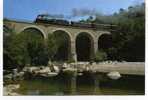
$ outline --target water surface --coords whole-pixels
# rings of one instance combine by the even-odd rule
[[[20,82],[20,89],[17,90],[17,92],[23,95],[144,95],[144,89],[145,91],[144,82],[144,76],[124,76],[120,79],[118,80],[114,80],[108,79],[104,81],[100,80],[95,81],[94,78],[93,78],[86,75],[85,76],[73,77],[63,77],[59,76],[51,78],[41,78],[41,77],[29,79],[21,81]]]

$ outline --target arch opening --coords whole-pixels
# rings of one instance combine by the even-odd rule
[[[91,35],[87,33],[83,32],[84,33],[80,33],[76,38],[76,46],[77,60],[80,61],[88,61],[92,60],[93,50],[93,39]]]
[[[39,28],[35,26],[30,26],[26,27],[22,30],[18,32],[21,33],[25,31],[30,30],[35,31],[39,33],[37,34],[39,34],[44,38],[46,38],[45,33]],[[35,33],[36,32],[34,32],[34,33]]]
[[[44,39],[44,37],[41,31],[35,28],[28,28],[24,29],[21,33],[22,34],[17,34],[23,39],[19,42],[24,45],[26,49],[26,52],[25,52],[28,59],[28,64],[37,66],[42,65],[47,65],[48,62],[48,58],[46,49]]]
[[[112,59],[112,55],[110,54],[110,50],[113,50],[109,48],[112,48],[113,43],[112,39],[112,35],[108,34],[104,34],[102,35],[98,38],[98,51],[104,52],[106,54],[107,58],[105,59],[111,60]]]
[[[43,32],[39,29],[35,27],[26,27],[28,28],[24,28],[20,33],[25,33],[27,35],[26,33],[33,33],[39,35],[43,38],[45,37]]]
[[[101,49],[105,51],[109,48],[112,47],[112,36],[109,34],[104,34],[100,36],[98,40],[98,49]]]
[[[66,32],[62,30],[57,30],[53,32],[54,40],[55,38],[56,42],[57,48],[55,54],[53,58],[54,61],[61,61],[59,62],[68,61],[70,59],[71,53],[70,43],[71,43],[69,34]]]

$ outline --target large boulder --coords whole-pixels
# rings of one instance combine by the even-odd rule
[[[114,72],[110,72],[106,75],[111,79],[116,80],[120,78],[121,78],[121,76],[119,72],[113,71]]]
[[[38,73],[47,73],[51,72],[51,71],[49,67],[45,67],[42,69],[35,72]]]

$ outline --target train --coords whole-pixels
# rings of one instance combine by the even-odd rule
[[[38,15],[35,21],[35,23],[39,23],[52,24],[65,25],[69,25],[69,21],[60,19],[54,19],[49,17],[49,15],[43,14],[39,15]]]
[[[59,25],[70,26],[77,27],[92,28],[96,28],[94,29],[101,28],[106,28],[107,29],[112,28],[115,26],[113,25],[109,25],[101,24],[89,23],[79,22],[69,21],[61,19],[54,19],[49,17],[49,15],[45,14],[41,14],[39,15],[38,15],[34,22],[37,23],[52,24]]]

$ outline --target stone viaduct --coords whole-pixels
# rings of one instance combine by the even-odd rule
[[[42,34],[42,37],[43,35],[44,39],[47,39],[48,37],[48,33],[53,34],[57,31],[61,31],[66,32],[70,39],[70,48],[71,58],[75,60],[76,62],[77,60],[76,44],[76,40],[79,35],[83,33],[84,34],[89,38],[91,46],[90,45],[91,49],[90,56],[93,57],[93,55],[97,52],[98,46],[98,41],[100,36],[104,34],[111,34],[111,30],[109,29],[100,28],[96,29],[91,28],[77,27],[69,26],[48,24],[42,24],[30,22],[20,21],[10,20],[6,20],[5,22],[4,20],[4,25],[14,30],[18,34],[27,29],[32,28],[39,30]]]

